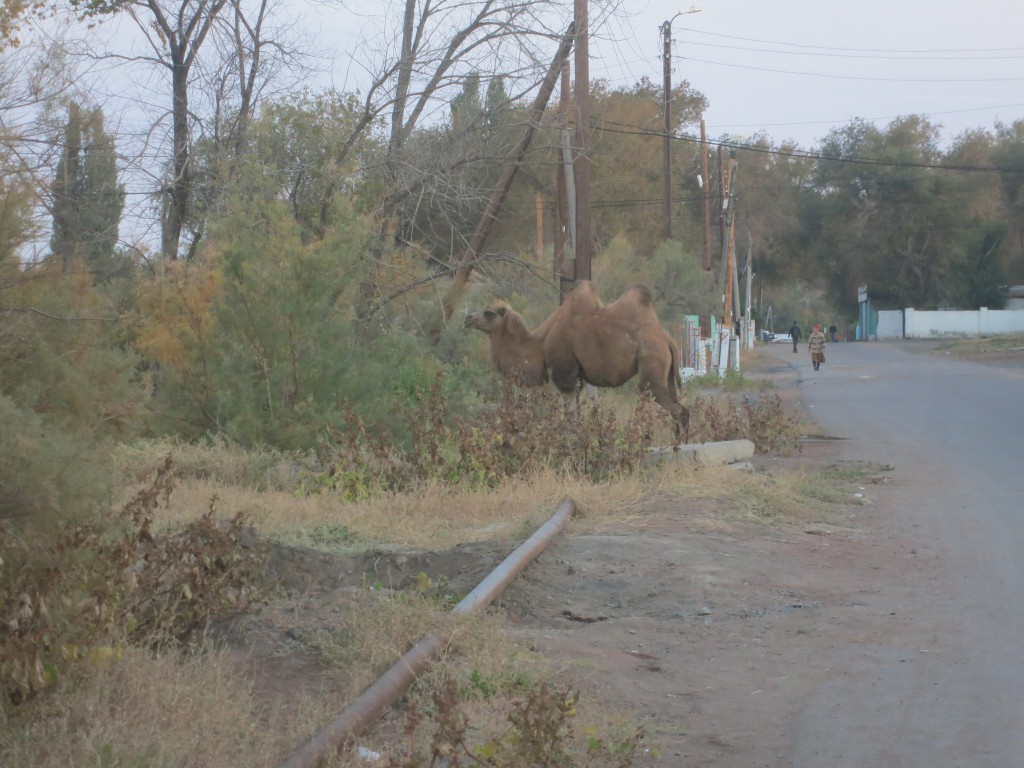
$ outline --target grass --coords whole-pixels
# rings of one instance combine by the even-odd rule
[[[70,765],[137,766],[277,765],[422,636],[439,631],[450,639],[443,662],[433,667],[406,696],[429,714],[434,694],[453,679],[472,718],[473,738],[482,742],[504,732],[515,702],[538,692],[541,682],[586,683],[587,669],[551,670],[540,657],[515,642],[501,613],[455,617],[430,589],[400,593],[366,587],[340,596],[305,625],[298,613],[274,635],[281,639],[288,627],[301,627],[298,644],[332,686],[321,695],[262,696],[258,678],[210,641],[190,652],[156,654],[140,648],[119,648],[107,662],[80,661],[50,689],[0,722],[0,764],[45,768]],[[475,541],[520,542],[551,516],[564,496],[573,497],[581,513],[569,523],[569,533],[627,532],[644,529],[650,505],[669,505],[680,514],[720,521],[741,520],[777,525],[831,521],[835,505],[851,502],[842,488],[877,469],[838,467],[822,473],[739,473],[732,469],[674,464],[598,481],[547,469],[467,491],[428,481],[410,491],[345,502],[335,493],[295,494],[295,482],[304,457],[267,450],[246,452],[221,444],[190,445],[157,441],[124,447],[118,455],[125,498],[150,468],[170,452],[184,473],[167,502],[155,511],[154,529],[179,531],[214,503],[220,518],[243,512],[261,537],[340,553],[377,546],[440,550]],[[627,743],[637,724],[635,713],[608,710],[585,697],[579,701],[573,749],[582,756],[597,742]],[[404,723],[388,718],[375,727],[383,743],[428,738],[403,734]],[[578,765],[605,765],[592,755]],[[344,756],[332,764],[348,765]]]

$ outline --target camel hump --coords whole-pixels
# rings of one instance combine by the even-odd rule
[[[653,305],[654,301],[654,294],[651,288],[647,284],[641,283],[634,283],[627,288],[625,294],[632,294],[637,302],[644,306],[649,307]]]
[[[570,293],[568,298],[575,309],[579,310],[591,308],[600,308],[603,304],[599,296],[596,285],[592,281],[586,280],[580,280]]]

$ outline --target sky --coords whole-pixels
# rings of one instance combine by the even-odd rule
[[[962,6],[930,0],[700,0],[687,0],[621,0],[617,14],[602,15],[599,0],[591,0],[590,78],[627,88],[646,76],[659,87],[663,78],[661,24],[672,20],[672,84],[686,81],[710,102],[705,117],[708,139],[741,141],[763,130],[777,145],[790,139],[804,150],[815,149],[828,132],[860,117],[884,128],[898,116],[923,115],[940,127],[940,144],[946,147],[963,131],[977,129],[993,132],[997,121],[1007,125],[1024,118],[1024,8],[1020,0],[977,0]],[[326,70],[302,85],[353,91],[359,87],[360,66],[376,56],[367,41],[380,31],[371,27],[386,9],[399,9],[401,0],[279,0],[280,19],[295,22],[300,41],[323,53],[314,66]],[[124,67],[109,64],[110,82],[96,93],[111,126],[140,125],[138,142],[145,142],[149,152],[161,152],[167,137],[149,133],[152,116],[166,113],[167,94],[155,71],[132,66],[127,82]],[[139,39],[127,18],[117,18],[85,34],[96,52],[105,46],[98,41]],[[130,193],[138,205],[152,204],[153,179],[142,170]],[[92,76],[104,78],[106,64],[94,61]],[[568,24],[574,0],[561,0]],[[150,211],[143,211],[140,220],[155,224]],[[440,103],[437,114],[447,116],[447,106]],[[565,29],[560,21],[551,28]]]
[[[687,13],[694,5],[673,0],[625,0],[626,17],[608,20],[591,44],[591,77],[626,85],[645,75],[659,85],[662,80],[660,25],[672,18],[673,84],[686,80],[710,101],[705,120],[709,138],[748,136],[762,129],[777,142],[790,138],[805,149],[815,145],[832,130],[860,117],[883,128],[898,116],[924,115],[940,126],[943,145],[971,128],[993,131],[997,121],[1008,125],[1024,117],[1024,5],[1017,0],[977,0],[963,5],[924,0],[698,0],[698,13]]]
[[[926,0],[695,0],[621,0],[618,13],[603,15],[599,6],[611,0],[591,0],[591,78],[608,80],[613,86],[630,86],[646,76],[659,87],[663,80],[661,25],[672,19],[672,84],[686,81],[710,101],[705,117],[709,139],[741,138],[763,130],[777,143],[790,138],[803,148],[811,149],[833,129],[861,117],[883,128],[899,115],[924,115],[940,126],[944,144],[966,129],[993,130],[997,120],[1007,124],[1024,118],[1024,8],[1020,0],[976,0],[963,6]],[[297,22],[300,37],[325,55],[314,66],[328,68],[312,84],[348,90],[359,87],[361,65],[375,57],[367,41],[378,34],[370,29],[386,7],[398,8],[401,0],[377,0],[361,5],[359,0],[278,0],[282,18]],[[104,25],[107,33],[120,27],[135,35],[127,19]],[[111,106],[130,92],[118,87],[107,94]],[[561,0],[568,22],[574,0]]]

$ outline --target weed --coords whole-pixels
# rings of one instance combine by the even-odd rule
[[[390,757],[386,765],[390,768],[425,768],[442,765],[458,768],[465,766],[491,766],[495,768],[532,768],[536,766],[573,768],[577,766],[608,765],[623,768],[632,766],[636,752],[644,736],[643,728],[638,728],[626,739],[615,742],[590,734],[582,750],[577,747],[572,722],[577,716],[580,694],[569,689],[552,688],[543,682],[512,702],[505,729],[476,744],[469,743],[470,720],[463,710],[459,687],[450,677],[437,685],[431,693],[432,707],[425,711],[413,702],[406,710],[404,754]],[[433,731],[426,754],[417,745],[417,734],[423,727],[432,727]],[[495,693],[489,690],[488,699]]]
[[[771,389],[772,385],[770,381],[749,379],[740,371],[728,369],[723,376],[716,373],[710,373],[692,377],[685,380],[684,387],[689,393],[695,393],[704,390],[720,390],[725,392],[764,391]]]
[[[353,413],[347,412],[344,428],[330,429],[319,445],[316,468],[301,473],[300,496],[328,492],[340,494],[346,501],[356,501],[391,492],[405,492],[424,482],[472,488],[494,488],[510,478],[527,476],[548,467],[572,476],[601,479],[635,469],[644,455],[659,415],[649,398],[640,398],[633,413],[624,419],[594,400],[573,408],[551,391],[509,392],[500,405],[472,417],[453,413],[444,397],[440,373],[432,389],[417,394],[414,407],[405,414],[411,436],[411,445],[403,448],[371,434]]]
[[[744,439],[750,439],[759,453],[776,453],[788,455],[798,448],[798,441],[804,432],[797,414],[788,411],[777,394],[759,397],[743,396],[740,400],[724,397],[707,397],[699,395],[692,399],[691,438],[698,442],[705,442]]]
[[[18,556],[28,545],[5,530],[0,560],[0,677],[11,703],[16,705],[56,681],[63,666],[80,659],[116,655],[119,642],[159,647],[216,615],[245,608],[252,596],[253,584],[262,559],[259,548],[241,545],[251,539],[243,514],[223,524],[214,519],[216,498],[205,513],[176,534],[153,531],[155,510],[168,499],[175,483],[169,456],[155,474],[153,481],[104,524],[68,526],[50,546],[50,562],[38,568]]]

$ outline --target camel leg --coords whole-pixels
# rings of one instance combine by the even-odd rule
[[[672,393],[665,390],[657,390],[653,392],[656,402],[670,414],[674,420],[677,444],[687,442],[690,416],[688,408],[678,401],[677,397]]]

